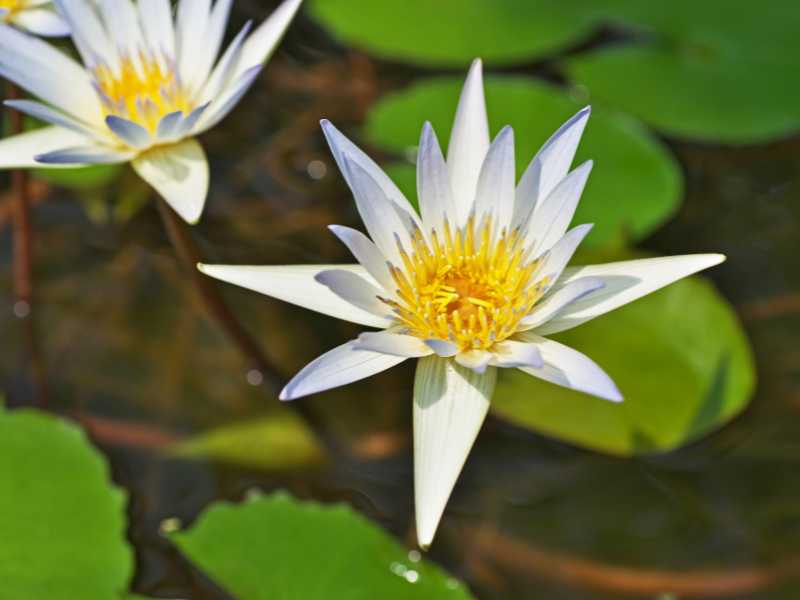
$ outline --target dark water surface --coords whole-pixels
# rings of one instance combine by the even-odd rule
[[[735,149],[667,141],[686,171],[687,199],[676,218],[641,246],[657,254],[721,251],[730,260],[707,274],[737,309],[755,350],[760,382],[752,407],[723,430],[697,444],[665,456],[623,460],[586,452],[488,418],[454,494],[430,556],[466,582],[480,599],[552,599],[659,598],[666,587],[687,592],[679,597],[800,599],[800,593],[800,297],[800,138],[765,146]],[[170,245],[152,201],[125,222],[93,223],[73,191],[37,189],[42,201],[36,208],[36,328],[45,367],[50,408],[83,418],[112,465],[115,482],[130,491],[131,540],[137,550],[136,592],[201,600],[229,597],[200,576],[159,532],[163,520],[175,517],[188,524],[213,500],[240,500],[250,490],[287,489],[298,497],[347,502],[404,541],[414,542],[410,414],[413,367],[410,363],[349,387],[301,401],[339,445],[324,467],[269,472],[166,457],[160,449],[170,441],[231,422],[257,418],[275,409],[278,381],[248,384],[249,364],[208,316]],[[419,73],[340,49],[304,17],[299,20],[251,93],[231,117],[204,139],[212,165],[212,190],[204,218],[193,231],[206,261],[249,264],[350,262],[345,250],[325,228],[329,222],[361,227],[352,202],[325,146],[317,121],[325,116],[356,137],[367,107],[387,90],[401,86]],[[357,334],[357,327],[225,285],[224,294],[284,379],[317,355]],[[0,199],[0,304],[3,309],[0,361],[3,388],[12,407],[30,403],[36,394],[24,325],[11,316],[10,247],[6,196]],[[93,200],[109,206],[141,196],[140,185],[129,172]],[[261,2],[239,2],[232,26],[267,13]]]

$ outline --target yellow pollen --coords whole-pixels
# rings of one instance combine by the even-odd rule
[[[397,300],[382,300],[393,309],[399,322],[410,334],[421,338],[446,340],[455,343],[460,350],[487,349],[514,334],[521,319],[528,314],[544,293],[548,281],[536,278],[539,261],[530,259],[518,232],[496,232],[490,218],[478,225],[472,217],[463,229],[454,229],[445,221],[442,234],[434,230],[427,242],[418,231],[413,237],[410,249],[400,248],[401,266],[390,265],[390,272],[397,287]]]
[[[133,121],[153,133],[157,130],[158,123],[167,114],[179,111],[187,115],[195,108],[194,103],[183,88],[173,67],[164,67],[158,60],[142,53],[135,60],[129,57],[123,58],[118,70],[112,70],[109,66],[102,64],[94,69],[95,83],[103,103],[105,114],[118,116]]]
[[[1,21],[9,21],[14,13],[24,8],[25,0],[0,0],[0,10],[4,10],[7,11]]]

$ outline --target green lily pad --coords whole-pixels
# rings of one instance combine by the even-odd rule
[[[619,405],[550,384],[515,370],[503,370],[492,404],[494,414],[521,426],[591,449],[621,455],[631,455],[668,451],[695,440],[729,421],[747,405],[755,385],[754,365],[750,347],[733,310],[708,281],[695,277],[676,283],[662,290],[574,329],[552,337],[582,352],[599,364],[616,382],[626,400]]]
[[[323,462],[324,454],[309,427],[295,414],[285,409],[263,418],[229,425],[200,435],[183,442],[170,449],[171,453],[177,456],[192,458],[203,458],[240,466],[266,470],[280,470],[316,466]]]
[[[406,0],[401,3],[364,0],[315,0],[308,5],[311,15],[343,41],[382,57],[429,66],[463,66],[479,56],[494,64],[511,64],[530,59],[547,56],[584,38],[592,28],[592,15],[585,10],[584,2],[552,0]]]
[[[0,578],[3,597],[17,599],[80,600],[104,600],[124,596],[132,571],[132,553],[125,539],[125,495],[110,483],[107,463],[91,446],[80,429],[57,418],[31,410],[8,412],[0,408],[0,547]]]
[[[601,50],[574,58],[566,64],[569,75],[588,89],[592,101],[622,109],[638,117],[653,127],[673,136],[721,143],[740,144],[764,142],[800,129],[800,80],[786,76],[792,69],[788,62],[774,61],[751,55],[746,56],[702,46],[684,48],[624,46]]]
[[[594,223],[595,227],[587,240],[587,244],[601,244],[625,236],[634,241],[645,237],[671,217],[679,205],[683,186],[681,173],[671,153],[633,119],[608,111],[594,110],[576,158],[576,165],[590,158],[594,159],[595,166],[575,218],[575,223]],[[506,123],[514,126],[518,177],[522,173],[539,148],[558,127],[585,104],[550,85],[518,77],[491,77],[486,81],[486,94],[492,133],[497,133]],[[448,140],[462,83],[462,78],[440,78],[416,84],[401,92],[387,96],[373,107],[366,124],[366,136],[374,144],[399,153],[415,148],[423,122],[431,120],[442,145]],[[390,166],[390,171],[409,198],[417,196],[412,165]]]
[[[171,535],[172,539],[184,553],[218,583],[240,600],[283,599],[322,600],[361,600],[367,598],[386,600],[466,600],[472,597],[461,584],[415,552],[410,553],[379,528],[344,505],[330,506],[298,502],[282,492],[266,497],[252,499],[240,506],[218,504],[209,509],[192,529]]]

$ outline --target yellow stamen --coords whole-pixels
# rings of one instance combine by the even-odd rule
[[[154,57],[141,53],[136,57],[123,58],[117,71],[102,63],[94,69],[95,82],[103,102],[105,114],[118,116],[132,121],[140,125],[152,133],[156,131],[161,118],[172,112],[190,113],[195,107],[192,100],[181,84],[174,68],[170,66],[164,66]]]
[[[528,314],[546,291],[546,279],[535,280],[538,262],[529,260],[518,231],[498,231],[491,219],[476,220],[471,217],[463,228],[454,228],[445,220],[442,232],[432,231],[428,242],[422,235],[414,235],[409,248],[400,248],[401,265],[391,266],[390,271],[397,287],[397,300],[383,300],[392,308],[398,320],[411,335],[452,341],[463,351],[474,349],[487,349],[514,334],[521,319]]]
[[[0,19],[0,22],[6,22],[10,21],[14,13],[25,8],[25,0],[0,0],[0,10],[4,10],[7,11],[2,19]]]

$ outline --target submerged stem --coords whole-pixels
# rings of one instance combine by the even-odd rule
[[[210,315],[224,331],[251,365],[255,369],[276,388],[284,379],[277,368],[268,360],[254,340],[245,330],[225,302],[216,284],[197,269],[197,264],[203,262],[193,238],[186,225],[161,197],[157,197],[156,203],[169,238],[178,256],[189,272],[192,283]],[[321,421],[306,405],[299,403],[292,403],[288,405],[301,416],[329,450],[337,450],[340,446]]]

